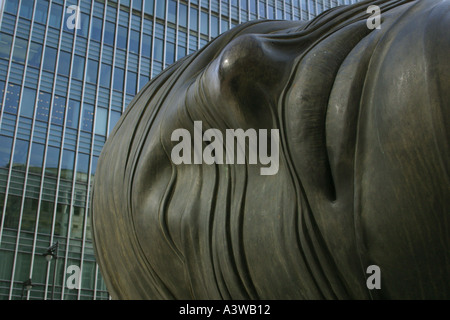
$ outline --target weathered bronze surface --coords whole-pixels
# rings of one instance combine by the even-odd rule
[[[133,100],[106,143],[98,164],[92,196],[92,225],[97,260],[111,296],[117,299],[411,299],[450,298],[450,214],[449,149],[450,63],[450,1],[434,0],[400,1],[371,1],[329,10],[310,22],[288,21],[255,21],[241,25],[222,35],[198,52],[176,63],[144,87]],[[202,121],[205,128],[280,129],[280,166],[277,175],[261,176],[257,165],[173,165],[170,153],[176,142],[171,141],[171,133],[178,128],[193,130],[193,121]],[[380,6],[382,13],[381,30],[367,28],[367,6],[373,4]],[[366,269],[375,264],[381,269],[381,289],[368,290]]]

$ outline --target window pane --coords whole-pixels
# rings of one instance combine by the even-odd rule
[[[139,10],[140,11],[142,7],[142,0],[133,0],[133,9]]]
[[[13,60],[14,62],[25,63],[25,59],[27,51],[27,47],[28,43],[27,40],[19,39],[21,38],[16,38],[13,55]]]
[[[120,68],[115,67],[114,70],[114,80],[113,89],[119,91],[123,91],[124,79],[124,70]]]
[[[197,9],[193,8],[190,8],[190,29],[194,31],[197,31],[198,29],[198,13]]]
[[[175,44],[168,42],[166,45],[166,64],[171,64],[174,62],[175,50]]]
[[[108,110],[103,108],[97,108],[96,115],[95,130],[95,134],[106,136],[106,129],[108,113]]]
[[[46,170],[46,174],[52,175],[56,175],[56,171],[58,167],[60,153],[60,149],[55,147],[49,146],[47,152],[46,164],[45,166]]]
[[[98,67],[98,62],[94,60],[90,59],[88,61],[87,72],[86,81],[89,82],[96,84],[97,83]]]
[[[258,0],[250,0],[250,10],[251,12],[256,14],[256,6],[257,8],[256,1]]]
[[[109,133],[110,133],[118,121],[121,115],[119,112],[111,111],[110,121],[109,128]]]
[[[56,49],[46,46],[44,56],[44,61],[43,68],[46,70],[53,72],[55,71],[56,51]]]
[[[87,37],[89,28],[89,17],[87,14],[81,13],[80,18],[80,23],[79,27],[80,27],[77,31],[77,35],[84,37]]]
[[[107,21],[105,25],[104,36],[104,43],[109,45],[114,46],[115,27],[116,26],[112,23]]]
[[[21,116],[32,118],[35,104],[36,94],[36,90],[24,87],[23,95],[21,105],[21,110],[20,112]]]
[[[148,82],[149,81],[149,77],[141,74],[140,76],[139,89],[139,90],[143,88]]]
[[[20,140],[22,139],[17,139],[16,141],[13,159],[13,168],[24,168],[26,164],[28,152],[28,148],[29,144],[28,141]]]
[[[0,33],[0,58],[4,58],[9,59],[12,42],[12,36],[2,33]]]
[[[122,49],[126,49],[127,47],[127,28],[122,26],[119,26],[118,30],[117,47]]]
[[[74,152],[66,149],[64,149],[63,152],[62,160],[61,165],[61,177],[67,179],[71,179],[73,175],[74,159]]]
[[[173,22],[171,23],[176,23],[176,12],[177,10],[176,5],[177,5],[176,1],[172,0],[170,0],[168,6],[168,21]]]
[[[30,170],[34,173],[40,173],[42,170],[43,165],[44,145],[42,144],[37,143],[33,142],[31,151],[30,156]]]
[[[157,39],[156,37],[155,42],[155,46],[154,51],[155,49],[154,55],[154,59],[155,59],[162,62],[163,58],[163,42],[161,39]]]
[[[73,100],[69,100],[68,108],[67,113],[67,121],[66,126],[74,129],[78,128],[78,124],[80,108],[80,102]]]
[[[126,93],[131,95],[135,95],[136,94],[137,80],[137,74],[133,72],[128,71],[127,74],[127,84]]]
[[[154,9],[154,0],[143,0],[145,1],[144,4],[144,12],[148,14],[153,15]]]
[[[82,119],[81,129],[85,131],[92,132],[93,118],[94,106],[93,106],[89,104],[83,104],[83,108]]]
[[[40,66],[42,51],[42,45],[34,42],[31,42],[28,59],[28,63],[29,65],[34,67],[39,68]]]
[[[186,48],[181,46],[178,46],[177,55],[177,60],[181,59],[182,58],[186,55]]]
[[[59,125],[63,125],[64,121],[65,105],[66,99],[62,97],[56,96],[54,98],[52,114],[52,118],[51,123]]]
[[[180,4],[179,9],[179,25],[184,26],[182,27],[187,27],[187,6],[183,4]]]
[[[47,20],[48,1],[38,0],[36,7],[34,21],[42,24],[46,24]]]
[[[49,21],[49,25],[52,27],[59,29],[61,26],[61,20],[62,10],[62,6],[54,3],[52,3],[51,8]]]
[[[139,32],[135,31],[136,30],[131,30],[130,37],[129,51],[138,54],[139,52],[139,46],[140,36]]]
[[[94,17],[93,20],[92,25],[90,38],[93,40],[99,41],[99,42],[101,41],[102,29],[102,20],[98,18]]]
[[[104,87],[108,88],[110,87],[111,71],[111,66],[103,63],[102,62],[101,66],[100,85]]]
[[[27,19],[31,19],[34,2],[33,0],[28,0],[30,1],[22,1],[20,11],[20,16]]]
[[[141,45],[142,49],[142,55],[146,57],[151,57],[151,42],[152,40],[150,35],[143,34],[142,43]]]
[[[12,138],[1,135],[0,136],[0,167],[5,167],[9,166],[10,160],[11,151],[12,143]]]
[[[156,3],[156,16],[159,18],[164,19],[165,17],[165,10],[166,0],[157,0]]]
[[[216,16],[211,16],[211,37],[214,38],[218,36],[219,34],[219,18]]]
[[[209,20],[208,13],[202,11],[201,14],[201,33],[206,34],[207,36],[209,29]]]
[[[46,121],[48,120],[51,95],[47,93],[43,92],[40,92],[39,96],[38,105],[36,116],[36,120]]]
[[[58,69],[58,73],[63,75],[68,76],[69,74],[71,62],[71,54],[67,52],[63,51],[60,51],[59,56]]]
[[[7,88],[6,95],[6,99],[4,107],[4,111],[15,114],[17,114],[18,105],[20,93],[20,86],[13,84],[9,84]]]
[[[11,14],[15,15],[17,14],[18,6],[18,0],[7,0],[5,4],[5,12],[11,13]]]
[[[77,166],[77,173],[76,180],[82,182],[87,182],[88,173],[89,165],[89,155],[82,153],[78,153]]]
[[[79,80],[83,80],[85,58],[81,57],[82,56],[75,55],[74,58],[72,74],[72,77]]]

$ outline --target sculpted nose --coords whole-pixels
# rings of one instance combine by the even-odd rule
[[[239,95],[252,87],[259,87],[263,86],[265,90],[273,91],[278,89],[284,84],[283,77],[288,69],[291,59],[286,56],[277,46],[275,41],[253,34],[240,36],[231,42],[223,51],[218,59],[218,75],[221,86],[226,88],[232,93]]]

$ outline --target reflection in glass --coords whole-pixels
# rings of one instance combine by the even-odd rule
[[[88,175],[89,169],[89,155],[87,154],[82,153],[78,153],[77,166],[77,171],[76,180],[79,182],[87,182]]]
[[[72,179],[74,163],[74,155],[75,155],[73,151],[65,149],[63,149],[63,153],[61,165],[61,177],[67,179]]]
[[[88,132],[92,132],[93,120],[94,106],[86,103],[84,103],[83,106],[82,118],[81,129]]]
[[[0,167],[8,167],[10,163],[10,159],[12,142],[12,138],[1,135],[0,136]]]
[[[57,174],[58,165],[59,163],[60,149],[55,147],[49,146],[48,145],[47,154],[47,155],[45,167],[45,175],[56,176]]]
[[[63,125],[64,121],[65,106],[66,100],[65,98],[57,96],[54,97],[54,98],[52,114],[52,118],[51,120],[52,124]]]
[[[6,96],[4,108],[4,111],[9,113],[16,114],[17,114],[18,105],[20,94],[20,86],[13,84],[9,83],[6,92]]]
[[[49,94],[50,93],[40,92],[38,99],[38,106],[37,110],[36,117],[37,120],[46,121],[48,120],[50,103],[51,95]]]
[[[29,168],[30,172],[37,173],[41,173],[43,165],[44,148],[43,144],[33,142],[32,145],[30,156],[30,161]]]
[[[67,119],[66,126],[74,129],[78,128],[79,115],[80,109],[80,102],[70,99],[68,104],[67,115]]]
[[[15,145],[13,160],[13,168],[18,169],[24,169],[26,165],[27,159],[29,142],[19,139],[17,139]]]

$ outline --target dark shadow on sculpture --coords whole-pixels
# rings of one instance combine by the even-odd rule
[[[288,21],[256,21],[239,26],[217,38],[200,51],[176,63],[147,85],[133,100],[106,143],[98,163],[92,197],[93,236],[97,260],[111,296],[118,299],[393,299],[450,298],[449,108],[450,100],[450,1],[425,0],[424,1],[371,1],[329,10],[310,22]],[[171,160],[171,133],[180,127],[193,131],[193,122],[202,120],[204,128],[280,129],[280,163],[277,175],[261,176],[257,165],[174,165]],[[382,29],[368,30],[366,10],[369,4],[379,5],[382,11]],[[367,269],[372,264],[381,268],[381,290],[369,290],[366,285]]]

